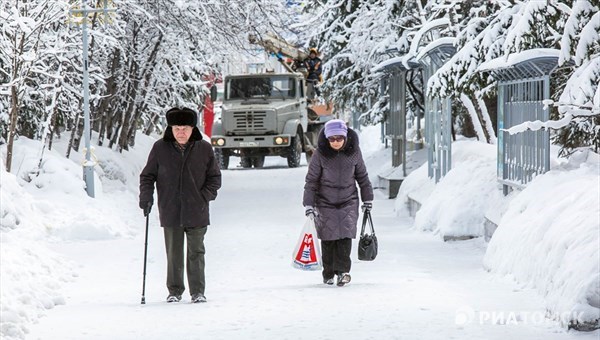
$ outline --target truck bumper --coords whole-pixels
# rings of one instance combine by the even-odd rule
[[[285,147],[290,146],[292,135],[283,134],[281,135],[257,136],[229,136],[213,135],[211,138],[211,145],[216,148],[227,148],[231,149],[252,148],[262,148]]]

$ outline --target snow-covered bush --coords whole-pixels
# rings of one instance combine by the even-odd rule
[[[549,314],[564,325],[575,326],[579,328],[598,327],[600,315],[600,157],[596,153],[586,151],[575,154],[565,166],[537,177],[510,202],[490,243],[484,261],[484,266],[491,271],[500,274],[513,276],[517,281],[534,286],[545,298]]]
[[[484,216],[487,211],[497,206],[499,202],[503,200],[502,193],[496,180],[496,146],[473,141],[460,141],[453,144],[452,169],[434,186],[433,181],[427,177],[427,163],[408,176],[401,186],[398,201],[404,203],[408,195],[422,204],[415,218],[415,228],[421,230],[432,231],[444,239],[449,239],[465,237],[475,237],[483,235]]]
[[[35,205],[33,197],[19,184],[16,176],[7,172],[1,166],[0,173],[2,180],[0,191],[1,208],[0,213],[0,257],[2,261],[0,272],[0,286],[2,287],[0,297],[0,313],[2,317],[0,324],[0,336],[4,339],[24,339],[27,332],[27,325],[34,322],[42,315],[44,310],[53,308],[55,305],[64,304],[65,300],[61,290],[63,283],[69,281],[72,277],[70,264],[39,240],[45,233],[45,225],[40,217],[44,215]]]

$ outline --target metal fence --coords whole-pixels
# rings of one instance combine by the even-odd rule
[[[389,128],[387,131],[387,135],[391,138],[392,148],[392,166],[395,167],[402,165],[403,171],[403,175],[406,176],[406,71],[396,71],[389,77],[390,111]]]
[[[539,78],[510,82],[501,82],[498,86],[498,126],[499,130],[498,151],[498,179],[504,186],[504,193],[508,195],[509,187],[523,188],[536,175],[549,171],[549,160],[550,142],[548,130],[526,131],[512,135],[504,130],[527,121],[547,121],[549,117],[548,109],[544,108],[543,100],[549,97],[549,76]]]
[[[451,101],[448,97],[444,99],[428,97],[426,102],[425,127],[425,143],[428,149],[428,174],[430,178],[434,178],[437,183],[451,168]]]
[[[425,144],[428,150],[428,176],[438,182],[451,168],[451,126],[452,122],[451,105],[451,98],[444,98],[432,97],[427,90],[425,102]],[[421,57],[419,61],[423,66],[423,74],[424,82],[426,85],[430,78],[456,51],[455,47],[451,44],[442,44],[428,51]]]
[[[498,181],[503,184],[503,191],[506,196],[512,188],[522,188],[537,175],[547,172],[550,168],[550,138],[548,130],[542,129],[534,131],[528,130],[511,135],[506,130],[525,122],[544,121],[549,120],[549,108],[543,104],[544,99],[550,99],[550,75],[557,66],[557,57],[544,57],[524,61],[516,65],[494,71],[494,75],[498,80],[498,146],[497,169]]]

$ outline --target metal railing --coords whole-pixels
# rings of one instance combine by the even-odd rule
[[[451,102],[450,98],[441,99],[428,97],[426,104],[425,127],[425,141],[428,151],[428,174],[430,178],[434,178],[437,183],[451,168],[452,161],[451,156]]]
[[[451,134],[452,115],[451,110],[451,99],[448,97],[444,98],[432,97],[427,90],[425,102],[425,145],[428,150],[428,174],[430,178],[434,178],[436,183],[450,171],[452,162],[451,153],[451,145],[452,141]],[[451,44],[442,44],[428,51],[419,61],[423,66],[423,76],[424,84],[427,84],[429,79],[455,53],[455,47]]]
[[[549,110],[544,107],[543,100],[549,98],[549,75],[545,76],[513,81],[499,81],[498,86],[498,127],[499,131],[498,150],[498,179],[503,185],[503,189],[505,196],[510,191],[510,187],[522,188],[537,175],[547,172],[550,168],[549,160],[550,144],[549,131],[544,129],[533,131],[529,130],[511,135],[506,130],[512,127],[528,121],[549,121]]]
[[[389,81],[390,107],[390,124],[387,133],[391,139],[393,152],[392,155],[392,166],[396,167],[402,165],[403,175],[406,176],[406,71],[396,71],[390,76]]]

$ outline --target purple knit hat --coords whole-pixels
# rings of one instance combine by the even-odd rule
[[[347,128],[346,123],[342,120],[338,119],[334,119],[329,121],[325,124],[325,125],[324,129],[325,137],[327,137],[339,135],[346,137],[347,135]]]

